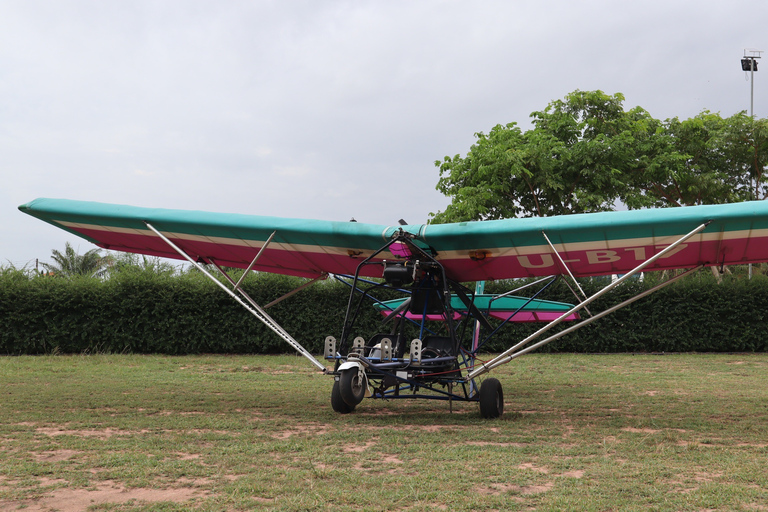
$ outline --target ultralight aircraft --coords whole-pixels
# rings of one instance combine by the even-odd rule
[[[703,267],[768,262],[768,203],[758,202],[457,223],[389,226],[352,222],[340,222],[148,208],[58,199],[38,199],[18,207],[22,211],[81,237],[105,249],[187,260],[320,370],[334,378],[330,405],[341,414],[351,413],[365,397],[384,399],[417,398],[478,402],[482,416],[495,419],[504,412],[503,390],[497,378],[484,378],[488,372],[615,311]],[[341,336],[325,338],[324,357],[333,368],[327,368],[288,333],[240,288],[244,276],[252,270],[311,278],[311,282],[332,276],[349,284],[350,294]],[[658,285],[601,312],[589,312],[590,304],[641,271],[686,268]],[[508,321],[544,322],[544,326],[484,363],[476,357],[489,338]],[[363,303],[382,287],[404,294],[402,299],[373,302],[383,317],[379,333],[357,333],[355,323]],[[538,299],[538,295],[559,277],[575,285],[576,305]],[[505,295],[482,294],[483,281],[516,278],[539,278]],[[589,297],[583,294],[575,277],[614,275],[620,276]],[[228,275],[223,267],[247,269],[237,282]],[[210,265],[225,275],[230,287],[208,271]],[[512,296],[524,287],[536,291],[531,297]],[[567,320],[572,324],[554,334],[546,333]],[[501,319],[501,325],[492,325],[488,318]],[[477,282],[474,290],[461,283]]]

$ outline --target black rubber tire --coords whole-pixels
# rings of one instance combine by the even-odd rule
[[[483,418],[493,419],[502,416],[504,408],[504,402],[502,386],[498,379],[492,378],[488,378],[482,382],[479,394],[479,399],[480,411]]]
[[[354,411],[355,407],[354,406],[350,406],[345,402],[341,396],[339,388],[339,382],[335,380],[332,388],[331,399],[331,404],[334,411],[341,414],[348,414]]]
[[[342,398],[349,406],[354,407],[362,401],[365,395],[366,387],[364,374],[357,368],[350,368],[342,371],[338,382],[339,386],[339,391]]]

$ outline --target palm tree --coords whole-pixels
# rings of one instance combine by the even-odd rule
[[[68,241],[66,242],[64,254],[54,249],[52,253],[53,264],[42,263],[41,265],[47,270],[55,275],[65,277],[82,276],[99,277],[103,275],[107,270],[112,258],[109,256],[101,256],[101,249],[92,249],[81,255],[77,254]]]

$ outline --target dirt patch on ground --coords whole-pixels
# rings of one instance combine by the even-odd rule
[[[502,483],[492,484],[486,487],[482,487],[478,489],[478,493],[482,495],[492,495],[496,496],[508,493],[528,495],[533,494],[538,494],[546,492],[552,489],[555,484],[552,482],[547,482],[540,485],[519,486],[519,485]]]
[[[463,443],[470,446],[489,447],[509,447],[522,448],[530,445],[526,443],[508,442],[501,442],[479,441],[468,441]]]
[[[205,497],[208,493],[204,491],[187,488],[161,489],[133,488],[129,489],[115,482],[105,481],[97,484],[92,489],[72,489],[64,488],[52,490],[39,499],[16,501],[0,501],[0,510],[12,510],[19,509],[28,512],[80,512],[94,505],[111,504],[122,504],[130,502],[142,503],[155,503],[164,502],[183,503]]]
[[[391,455],[382,455],[380,459],[380,462],[386,464],[392,464],[399,465],[404,463],[399,457],[389,454]]]
[[[75,450],[71,450],[61,449],[62,450],[57,450],[33,453],[32,452],[32,456],[39,462],[59,462],[67,460],[79,454],[84,453]]]
[[[38,427],[34,431],[52,437],[65,435],[81,437],[93,437],[99,439],[108,439],[115,435],[128,435],[128,433],[122,432],[116,429],[108,428],[98,430],[96,429],[82,429],[70,430],[53,427]]]
[[[550,469],[546,467],[537,465],[532,463],[524,463],[517,466],[518,469],[523,470],[531,471],[533,472],[556,477],[572,478],[577,479],[583,478],[585,472],[582,470],[574,470],[568,471],[558,474],[552,473]]]
[[[523,463],[518,466],[518,469],[527,470],[528,470],[544,474],[548,474],[549,473],[549,469],[544,467],[537,466],[532,463]]]
[[[105,440],[115,436],[127,436],[149,434],[156,434],[163,431],[144,429],[135,431],[118,429],[108,427],[101,429],[69,429],[64,426],[60,427],[36,427],[35,432],[51,437],[62,436],[70,436],[91,438],[95,438],[101,440]],[[197,433],[206,433],[210,431],[191,431]],[[223,431],[220,433],[229,433]]]
[[[683,434],[688,432],[684,429],[677,429],[673,428],[661,429],[655,429],[647,427],[645,428],[625,427],[620,429],[622,430],[620,431],[639,434],[646,434],[650,435],[652,434],[656,434],[660,432],[673,432]]]
[[[693,480],[697,482],[707,483],[712,482],[722,477],[724,473],[714,472],[696,472],[693,476]]]
[[[172,452],[171,455],[172,455],[183,461],[190,460],[198,460],[201,458],[201,454],[197,453],[177,452]]]
[[[646,428],[642,428],[626,427],[621,429],[622,431],[626,432],[644,434],[655,434],[661,431],[658,429]]]
[[[271,437],[280,440],[285,440],[295,435],[322,435],[327,433],[332,427],[331,425],[316,423],[306,423],[308,424],[299,425],[271,435]]]
[[[347,453],[362,453],[368,451],[372,447],[376,445],[376,440],[372,440],[363,444],[359,444],[349,445],[342,448],[342,452]]]
[[[368,460],[360,461],[351,466],[357,471],[366,472],[376,471],[374,472],[385,472],[388,474],[400,474],[404,471],[401,467],[405,462],[395,455],[378,453],[373,457]],[[381,466],[396,466],[393,468],[385,469]],[[413,473],[413,477],[417,475],[417,473]],[[416,463],[418,461],[411,461],[412,463]]]

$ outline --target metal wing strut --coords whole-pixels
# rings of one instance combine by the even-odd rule
[[[327,372],[326,367],[320,362],[289,334],[251,298],[239,287],[239,283],[235,283],[235,288],[249,301],[247,303],[204,268],[197,262],[154,227],[149,223],[145,221],[145,225],[180,255],[192,264],[248,311],[290,345],[320,370]]]
[[[563,332],[523,349],[523,347],[566,319],[570,315],[584,308],[589,304],[624,282],[635,274],[639,273],[646,267],[675,249],[679,245],[706,228],[711,221],[699,225],[699,226],[644,262],[628,273],[581,302],[559,317],[535,332],[498,356],[469,372],[464,380],[468,381],[488,372],[496,367],[507,363],[517,357],[555,340],[567,332],[570,332],[585,325],[638,299],[674,281],[682,275],[652,289],[587,320],[583,321]],[[687,275],[690,271],[683,275]]]

